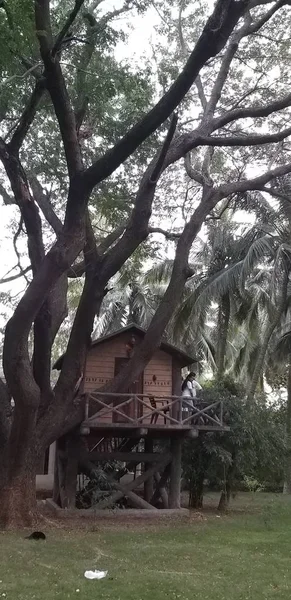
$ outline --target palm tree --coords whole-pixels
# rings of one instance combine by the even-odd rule
[[[291,327],[290,314],[288,314],[285,323],[278,334],[271,356],[272,362],[269,366],[269,371],[273,372],[274,364],[278,366],[280,371],[284,375],[287,386],[286,426],[286,452],[285,475],[284,493],[291,494]]]

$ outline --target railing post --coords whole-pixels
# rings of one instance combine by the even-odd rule
[[[223,401],[220,401],[220,423],[222,427],[223,425]]]
[[[89,396],[90,395],[86,394],[85,399],[85,411],[84,420],[87,420],[89,416]]]
[[[134,399],[134,409],[133,414],[134,422],[136,425],[137,420],[138,410],[137,411],[138,407],[138,398],[135,394]]]

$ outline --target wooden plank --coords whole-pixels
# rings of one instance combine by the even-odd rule
[[[176,508],[180,508],[181,482],[181,470],[182,448],[182,441],[181,437],[171,438],[171,450],[172,456],[170,478],[169,503],[169,508],[172,509]]]
[[[158,510],[154,507],[148,502],[139,496],[135,493],[131,491],[125,490],[127,489],[122,486],[120,486],[116,485],[116,488],[123,492],[125,497],[127,497],[131,504],[134,508],[138,508],[150,510]]]
[[[168,459],[163,459],[165,460],[160,461],[148,470],[146,471],[136,479],[125,486],[124,487],[124,491],[119,490],[115,492],[109,497],[97,503],[95,506],[96,509],[100,509],[107,508],[113,505],[123,497],[128,492],[132,491],[141,485],[149,478],[154,475],[154,473],[161,470],[165,468],[166,464],[168,464]]]
[[[171,458],[170,453],[160,454],[161,453],[140,452],[136,452],[108,451],[102,452],[95,451],[84,454],[83,452],[81,458],[85,458],[93,462],[105,462],[109,460],[115,460],[123,462],[132,462],[137,464],[145,462],[150,463],[156,462],[163,458]]]

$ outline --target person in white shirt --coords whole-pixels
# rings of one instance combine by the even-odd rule
[[[193,399],[196,398],[197,391],[202,389],[201,385],[196,381],[196,373],[190,372],[183,381],[182,386],[182,397],[185,398],[185,402],[183,404],[184,409],[191,409],[194,405]]]

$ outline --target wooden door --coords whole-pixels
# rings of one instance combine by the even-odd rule
[[[128,389],[125,393],[132,394],[143,394],[143,374],[142,372],[138,379],[131,384]],[[124,358],[116,357],[115,360],[115,368],[114,373],[115,377],[127,364],[130,358]],[[120,411],[131,418],[134,418],[135,404],[133,400],[132,402],[121,408]],[[113,413],[113,422],[120,423],[131,423],[126,418],[119,414]],[[138,402],[136,416],[141,417],[143,413],[143,406]],[[116,406],[122,402],[122,397],[116,399],[115,404]],[[126,398],[123,399],[126,400]]]

